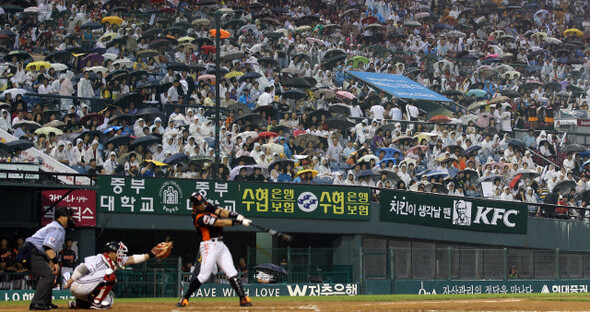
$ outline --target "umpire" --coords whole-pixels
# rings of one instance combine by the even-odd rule
[[[73,210],[69,207],[62,206],[55,209],[54,217],[54,221],[39,230],[32,236],[26,239],[24,244],[19,253],[24,252],[19,258],[26,261],[30,267],[31,271],[39,277],[35,293],[30,305],[30,310],[46,310],[57,309],[58,307],[51,303],[54,277],[59,271],[59,265],[57,260],[57,256],[63,247],[65,236],[65,229],[68,227],[73,227],[75,224],[73,220]]]

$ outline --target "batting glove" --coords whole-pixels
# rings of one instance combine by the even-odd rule
[[[245,219],[243,215],[239,214],[238,214],[236,218],[236,220],[241,222]]]
[[[249,219],[245,219],[245,218],[241,221],[242,223],[242,225],[247,226],[249,226],[252,222],[253,221]]]

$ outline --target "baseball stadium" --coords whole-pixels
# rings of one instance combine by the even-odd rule
[[[590,253],[585,237],[590,237],[590,5],[587,0],[113,0],[2,0],[0,10],[0,199],[0,311],[88,309],[122,311],[351,311],[436,310],[457,311],[589,311]]]

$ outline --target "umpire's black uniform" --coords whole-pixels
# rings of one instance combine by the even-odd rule
[[[35,294],[31,302],[30,310],[50,310],[57,307],[51,303],[54,278],[54,266],[59,266],[57,256],[62,249],[65,237],[65,229],[69,226],[74,226],[72,218],[73,212],[71,208],[67,207],[57,207],[54,216],[54,221],[39,230],[32,236],[26,239],[24,244],[19,251],[17,260],[26,263],[30,268],[33,273],[39,277],[36,288]]]

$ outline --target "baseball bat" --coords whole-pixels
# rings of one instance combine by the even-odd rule
[[[294,238],[290,235],[283,233],[277,231],[269,228],[258,225],[257,224],[251,223],[250,225],[254,227],[270,234],[271,235],[278,237],[278,238],[287,242],[291,242],[293,239]]]

